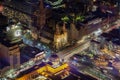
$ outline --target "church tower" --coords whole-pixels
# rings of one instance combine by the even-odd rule
[[[35,12],[35,14],[37,17],[37,25],[39,30],[40,30],[45,26],[46,22],[46,7],[45,9],[43,0],[40,0],[39,10]]]
[[[44,26],[46,22],[46,7],[45,9],[43,0],[40,0],[40,11],[39,22],[40,28],[44,27]]]
[[[56,30],[54,34],[54,46],[57,50],[58,49],[62,46],[61,42],[62,38],[61,37],[60,29],[57,23],[56,26]]]
[[[64,22],[63,24],[62,31],[63,29],[62,38],[63,40],[62,43],[64,47],[68,42],[68,33],[66,28],[66,24]]]

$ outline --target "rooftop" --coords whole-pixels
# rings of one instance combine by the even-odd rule
[[[22,48],[21,51],[21,56],[20,54],[21,59],[21,63],[23,63],[35,57],[35,55],[36,55],[41,52],[43,52],[37,48],[29,46],[26,46]]]
[[[41,64],[33,66],[34,67],[29,68],[29,69],[22,72],[17,76],[17,78],[21,78],[20,77],[25,75],[26,74],[30,73],[46,65],[45,63],[41,63]]]
[[[17,0],[12,0],[12,1],[5,3],[5,7],[6,6],[10,8],[14,8],[12,9],[17,10],[24,13],[28,14],[32,14],[34,12],[34,8],[38,6],[34,4],[30,4],[26,2],[28,1],[19,0],[21,1]],[[17,6],[17,7],[16,8],[16,6]]]

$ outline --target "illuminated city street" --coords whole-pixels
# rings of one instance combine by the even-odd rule
[[[120,0],[0,0],[0,80],[120,80],[120,22]]]

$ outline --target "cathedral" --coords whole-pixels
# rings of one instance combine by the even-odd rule
[[[68,31],[67,31],[65,23],[64,22],[62,27],[60,27],[57,23],[56,26],[56,30],[54,34],[54,39],[53,43],[55,48],[58,49],[59,49],[67,45],[68,41]]]

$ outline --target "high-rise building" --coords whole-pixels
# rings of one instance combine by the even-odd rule
[[[8,20],[6,16],[2,14],[3,12],[4,7],[2,3],[0,3],[0,32],[1,36],[0,34],[1,37],[3,32],[4,33],[5,30],[8,23]]]
[[[10,66],[11,68],[15,68],[16,66],[20,66],[20,53],[19,46],[17,45],[13,45],[15,46],[9,47],[9,51],[8,54],[9,52],[10,62]]]
[[[4,72],[7,70],[17,68],[15,67],[20,66],[20,50],[18,44],[9,44],[9,46],[7,45],[1,45],[0,54],[1,55],[0,60],[0,69],[3,73]]]

